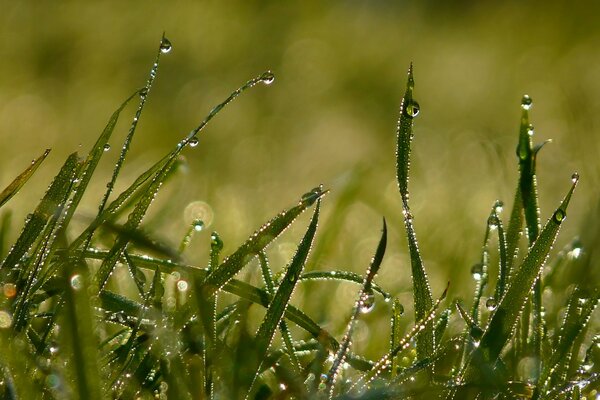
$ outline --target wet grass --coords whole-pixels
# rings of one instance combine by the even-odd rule
[[[223,242],[217,232],[211,233],[208,260],[202,265],[189,265],[183,255],[194,233],[205,228],[202,220],[195,219],[177,248],[161,242],[143,223],[150,207],[179,166],[182,150],[199,145],[198,138],[209,122],[237,97],[257,84],[272,84],[275,76],[268,71],[248,81],[218,105],[194,129],[119,194],[113,194],[157,74],[161,57],[170,52],[171,43],[163,36],[147,82],[120,105],[87,155],[71,154],[26,222],[13,246],[2,254],[0,295],[1,387],[4,398],[163,398],[246,399],[291,398],[354,399],[411,398],[483,399],[488,398],[576,399],[597,394],[600,376],[595,363],[600,352],[591,317],[600,298],[598,288],[581,278],[566,289],[558,277],[562,269],[592,267],[578,240],[548,259],[580,177],[565,173],[565,193],[550,217],[542,226],[537,191],[536,160],[543,145],[534,146],[529,113],[531,98],[524,96],[517,150],[519,173],[513,205],[505,228],[502,202],[495,202],[486,221],[481,257],[472,269],[474,284],[472,299],[448,299],[448,288],[439,294],[432,291],[418,242],[409,200],[410,159],[414,124],[419,114],[413,67],[409,68],[405,94],[402,99],[397,134],[397,178],[402,207],[397,212],[403,220],[410,258],[414,317],[412,323],[402,324],[404,306],[377,279],[388,244],[388,223],[383,219],[381,237],[363,276],[344,270],[308,270],[314,246],[318,252],[320,210],[327,207],[327,188],[319,186],[287,201],[290,206],[262,225],[228,256],[222,258]],[[139,103],[95,217],[78,233],[70,225],[126,105],[137,99]],[[349,282],[357,286],[354,307],[327,309],[337,315],[346,315],[347,325],[341,337],[310,316],[309,311],[294,305],[293,294],[300,283],[315,283],[305,298],[334,300],[324,281]],[[377,302],[390,303],[390,333],[372,330],[368,341],[389,342],[387,351],[372,359],[362,356],[353,344],[359,322],[364,323]],[[313,215],[288,264],[281,269],[272,268],[267,250],[308,209]],[[6,206],[48,155],[46,151],[0,193],[0,206]],[[11,226],[5,210],[0,239],[4,249]],[[548,296],[558,297],[563,304],[545,303]],[[240,280],[243,271],[255,277]]]

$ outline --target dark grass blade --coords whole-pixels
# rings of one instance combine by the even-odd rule
[[[404,219],[408,238],[414,295],[415,320],[421,320],[432,307],[433,301],[428,280],[418,246],[416,235],[413,224],[413,218],[408,204],[409,196],[408,188],[411,144],[413,136],[413,119],[419,112],[419,105],[413,98],[414,81],[412,63],[408,71],[407,85],[400,109],[397,133],[397,176],[399,188],[402,199]],[[417,348],[418,357],[426,357],[432,354],[434,347],[433,324],[429,321],[424,332],[419,336]]]
[[[394,299],[392,309],[392,313],[390,335],[390,353],[399,345],[402,338],[401,329],[400,319],[404,313],[404,307],[398,299]],[[392,378],[396,376],[398,367],[398,362],[396,356],[391,357],[391,374]]]
[[[480,347],[473,354],[479,358],[483,358],[487,362],[495,362],[504,346],[510,338],[522,308],[527,299],[535,281],[541,272],[549,252],[557,236],[561,224],[566,216],[567,207],[577,183],[577,179],[573,179],[572,187],[543,229],[538,239],[530,249],[519,269],[512,278],[509,286],[491,318],[482,338]]]
[[[334,359],[331,367],[326,376],[325,383],[325,391],[330,399],[332,399],[334,387],[342,365],[351,346],[351,342],[354,329],[359,312],[364,309],[370,310],[373,306],[373,300],[372,281],[378,272],[384,256],[387,244],[387,226],[384,218],[383,223],[382,234],[374,256],[368,269],[358,298],[354,305],[350,319],[346,329],[346,332]]]
[[[255,348],[256,354],[259,364],[255,378],[258,376],[258,372],[269,347],[290,300],[293,291],[296,286],[300,275],[306,263],[316,233],[318,222],[321,201],[318,198],[313,216],[306,232],[300,243],[296,252],[267,309],[266,315],[257,332],[255,342]],[[314,195],[319,197],[323,194],[320,188]],[[252,389],[252,384],[247,397]]]
[[[44,153],[37,158],[33,160],[30,166],[26,169],[9,184],[0,194],[0,207],[7,203],[21,188],[29,179],[48,155],[51,149],[46,149]]]
[[[303,195],[301,199],[296,206],[284,211],[265,224],[258,230],[243,244],[232,254],[228,257],[215,269],[210,271],[203,283],[204,288],[202,289],[207,296],[213,295],[238,273],[248,262],[262,251],[277,237],[305,210],[326,193],[322,188],[318,187]]]

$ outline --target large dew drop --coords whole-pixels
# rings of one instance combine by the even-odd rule
[[[171,43],[167,38],[163,38],[160,45],[160,49],[161,53],[165,54],[170,52],[172,49],[172,45]]]
[[[419,103],[414,100],[408,102],[403,108],[404,113],[407,117],[411,118],[415,118],[419,114],[420,110],[420,106]]]
[[[367,313],[371,312],[374,308],[375,304],[375,295],[372,289],[368,289],[370,290],[367,290],[362,293],[359,305],[361,314],[362,313]]]
[[[562,223],[566,217],[566,212],[563,210],[561,209],[557,209],[553,216],[554,223],[555,222],[558,224]]]
[[[260,80],[263,83],[267,85],[269,85],[273,83],[275,79],[275,75],[270,71],[267,71],[261,75]]]
[[[190,139],[189,142],[190,147],[196,147],[198,145],[199,141],[199,139],[195,137],[194,137]]]

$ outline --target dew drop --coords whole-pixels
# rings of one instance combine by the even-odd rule
[[[483,264],[479,263],[475,264],[474,264],[471,269],[471,273],[474,279],[478,281],[481,280],[483,273]]]
[[[75,290],[80,290],[83,286],[83,279],[81,275],[77,274],[74,274],[70,279],[70,286]]]
[[[189,143],[190,147],[196,147],[199,143],[199,142],[198,138],[194,137],[189,140]]]
[[[527,110],[529,110],[532,106],[532,100],[530,96],[528,95],[524,95],[521,101],[521,105],[522,109]]]
[[[498,217],[495,215],[490,215],[488,219],[488,225],[490,230],[492,231],[497,229],[498,227]]]
[[[165,37],[163,37],[163,38],[160,45],[160,49],[161,53],[165,54],[170,52],[172,49],[172,45],[170,41]]]
[[[566,213],[564,210],[560,209],[556,210],[553,216],[553,219],[555,223],[560,224],[566,217]]]
[[[203,230],[205,226],[204,222],[200,219],[196,219],[193,223],[193,227],[196,232],[199,232]]]
[[[145,99],[147,97],[148,93],[148,89],[146,86],[139,91],[139,94],[140,98]]]
[[[404,113],[407,117],[412,118],[417,117],[420,112],[420,106],[418,102],[414,100],[408,102],[404,108],[403,106]]]
[[[498,214],[502,212],[503,210],[504,204],[501,200],[497,200],[494,205],[494,211]]]
[[[179,280],[177,283],[177,290],[181,292],[185,292],[188,290],[189,286],[188,282],[184,280]]]
[[[529,124],[527,128],[527,133],[529,136],[533,136],[535,132],[535,130],[533,124]]]
[[[403,304],[399,303],[401,302],[397,302],[395,303],[396,311],[397,311],[399,315],[403,315],[405,311]]]
[[[362,313],[367,313],[371,312],[374,308],[375,304],[375,295],[372,289],[367,289],[369,290],[365,290],[361,295],[361,298],[359,304],[361,314]]]
[[[320,187],[313,188],[310,192],[308,192],[302,195],[300,202],[305,205],[308,206],[312,205],[320,196],[322,193],[322,185],[318,186]]]
[[[111,148],[110,144],[108,143],[107,143],[103,146],[103,150],[106,152],[110,150]]]
[[[577,183],[579,179],[579,175],[576,171],[575,173],[573,173],[571,177],[572,183]]]
[[[480,327],[476,326],[472,326],[470,330],[470,334],[473,339],[473,340],[477,342],[481,340],[481,338],[483,335],[483,331]]]
[[[492,311],[496,308],[497,304],[495,299],[493,297],[489,297],[491,298],[488,298],[485,305],[488,310],[488,311]]]
[[[270,71],[267,71],[261,75],[260,80],[263,84],[269,85],[273,83],[275,79],[275,75]]]
[[[216,231],[213,231],[211,235],[211,248],[214,250],[220,251],[223,247],[223,243],[219,235]]]

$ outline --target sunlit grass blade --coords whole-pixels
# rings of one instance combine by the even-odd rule
[[[306,263],[316,233],[318,222],[321,201],[320,198],[323,193],[321,189],[316,189],[313,194],[309,203],[317,201],[314,213],[306,232],[301,241],[271,301],[267,310],[266,315],[257,332],[255,342],[255,351],[259,362],[256,378],[262,362],[273,339],[276,330],[279,325],[290,300],[293,291],[296,286],[299,277]],[[250,394],[253,385],[252,384],[246,397]]]
[[[266,223],[258,230],[232,254],[228,257],[216,268],[210,271],[203,283],[205,295],[211,296],[221,288],[241,270],[250,260],[256,256],[272,242],[277,237],[305,210],[326,193],[322,188],[318,187],[303,195],[297,205],[289,209],[284,211]]]
[[[577,176],[573,176],[573,183],[570,190],[543,229],[538,239],[530,249],[522,264],[511,279],[509,286],[491,318],[482,338],[480,346],[473,354],[479,359],[483,358],[490,362],[495,362],[512,333],[522,308],[529,296],[531,288],[541,272],[549,252],[557,236],[561,224],[565,218],[568,205],[577,183]]]
[[[409,180],[411,144],[413,136],[413,118],[419,114],[419,104],[413,99],[414,80],[412,63],[408,71],[408,79],[405,93],[401,103],[397,134],[397,177],[402,203],[405,226],[407,232],[411,264],[411,270],[413,282],[415,316],[415,320],[421,320],[433,304],[430,286],[419,250],[416,235],[413,224],[413,218],[408,204],[409,196],[408,186]],[[417,351],[419,357],[426,357],[432,354],[434,347],[433,324],[429,322],[423,333],[418,339]]]
[[[9,184],[0,194],[0,208],[11,199],[21,188],[29,179],[37,169],[47,156],[50,152],[50,149],[46,149],[44,153],[37,158],[33,160],[30,166],[26,169]]]
[[[374,256],[368,269],[358,298],[354,305],[350,319],[346,331],[339,348],[336,354],[331,367],[324,380],[325,386],[325,392],[331,400],[334,388],[341,367],[345,361],[346,355],[350,348],[353,333],[359,312],[369,312],[374,306],[374,296],[372,288],[372,282],[379,269],[384,256],[387,244],[387,226],[384,218],[383,223],[382,234]]]

